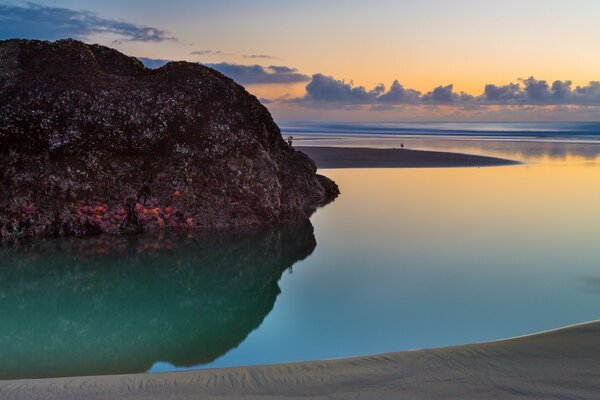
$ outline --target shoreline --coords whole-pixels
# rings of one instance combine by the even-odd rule
[[[460,167],[483,167],[517,165],[522,164],[521,162],[501,158],[460,153],[392,148],[388,149],[381,149],[360,147],[298,146],[294,148],[304,153],[314,160],[319,169],[354,168],[437,168]]]
[[[600,390],[600,320],[518,337],[490,342],[425,350],[414,350],[394,353],[319,361],[176,372],[0,381],[0,399],[42,398],[47,399],[112,399],[116,398],[139,399],[208,399],[355,398],[395,399],[402,395],[412,399],[459,398],[464,399],[499,398],[593,398]]]

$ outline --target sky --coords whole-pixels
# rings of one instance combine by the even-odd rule
[[[271,110],[277,121],[318,121],[495,120],[600,120],[600,2],[596,0],[477,0],[371,0],[367,2],[356,0],[253,0],[191,1],[123,0],[41,0],[30,2],[0,0],[0,40],[14,37],[53,40],[69,37],[113,47],[129,55],[139,57],[149,66],[157,67],[170,60],[184,60],[206,64],[232,77],[260,99]]]

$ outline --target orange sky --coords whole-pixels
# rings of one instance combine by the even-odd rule
[[[370,87],[379,83],[390,84],[395,78],[406,86],[427,92],[437,85],[453,83],[457,89],[479,95],[485,83],[506,83],[531,76],[547,80],[568,79],[579,85],[600,79],[600,54],[597,50],[600,43],[600,3],[594,0],[560,1],[555,0],[487,1],[426,0],[417,2],[376,0],[366,3],[358,1],[307,2],[301,7],[296,3],[275,6],[275,2],[261,1],[254,11],[235,2],[242,9],[231,15],[225,6],[209,20],[200,19],[195,23],[196,15],[183,16],[173,28],[168,20],[157,18],[151,22],[163,25],[194,44],[193,48],[216,49],[231,56],[206,57],[206,61],[226,60],[241,63],[249,63],[238,54],[267,54],[280,58],[261,62],[288,65],[310,74],[319,72]],[[167,43],[160,46],[130,44],[131,52],[161,58],[191,58],[186,47]]]
[[[102,34],[90,34],[84,39],[114,46],[128,54],[152,58],[197,61],[208,63],[224,62],[241,64],[282,65],[295,68],[306,76],[319,73],[371,89],[382,82],[387,88],[396,78],[405,87],[426,93],[439,85],[454,84],[454,91],[480,95],[486,83],[501,85],[531,76],[551,82],[555,80],[571,80],[574,86],[600,80],[600,3],[596,0],[422,0],[418,1],[400,0],[331,0],[326,2],[314,0],[258,0],[251,2],[240,0],[163,2],[156,0],[106,1],[42,0],[38,4],[72,10],[85,10],[103,18],[164,30],[169,40],[126,40],[114,43],[115,37]],[[283,96],[303,96],[306,83],[289,85],[247,86],[256,96],[274,99]],[[283,119],[296,118],[300,113],[289,106],[270,106]],[[329,119],[345,118],[347,113],[329,110]],[[213,50],[212,54],[195,55],[191,52]],[[380,113],[375,118],[391,119],[393,115]],[[251,58],[250,55],[265,55],[269,58]],[[24,36],[17,30],[13,36]]]

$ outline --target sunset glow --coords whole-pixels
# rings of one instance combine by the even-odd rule
[[[278,120],[400,120],[404,119],[463,120],[594,120],[600,104],[600,88],[589,83],[600,80],[600,55],[597,51],[600,34],[600,8],[595,0],[584,0],[568,3],[561,1],[451,1],[429,0],[419,2],[375,0],[367,6],[356,0],[285,2],[266,0],[249,3],[237,0],[214,2],[183,1],[172,3],[153,1],[104,2],[57,0],[34,3],[0,2],[0,15],[6,23],[0,28],[0,38],[20,37],[52,40],[64,37],[71,37],[113,46],[130,55],[157,60],[182,60],[195,61],[226,69],[228,65],[251,66],[284,66],[302,78],[291,78],[289,74],[269,78],[269,83],[248,75],[257,71],[242,71],[248,82],[234,74],[247,89],[265,102]],[[307,93],[306,87],[317,73],[354,88],[363,86],[366,91],[389,90],[396,79],[403,88],[417,91],[424,95],[439,87],[449,87],[457,96],[462,92],[475,97],[484,95],[486,85],[524,85],[522,80],[533,77],[551,87],[554,81],[567,82],[574,92],[578,86],[592,93],[584,100],[562,99],[487,103],[483,101],[453,104],[448,101],[399,101],[382,104],[370,100],[300,101]],[[280,71],[266,70],[278,76]]]

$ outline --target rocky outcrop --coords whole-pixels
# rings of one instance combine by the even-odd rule
[[[339,192],[332,181],[316,174],[316,166],[309,157],[287,145],[268,111],[260,102],[232,80],[209,68],[194,63],[174,62],[155,70],[145,68],[140,61],[106,47],[67,40],[52,42],[20,40],[0,41],[0,238],[73,236],[157,229],[238,226],[261,224],[306,217],[311,211],[336,197]]]

